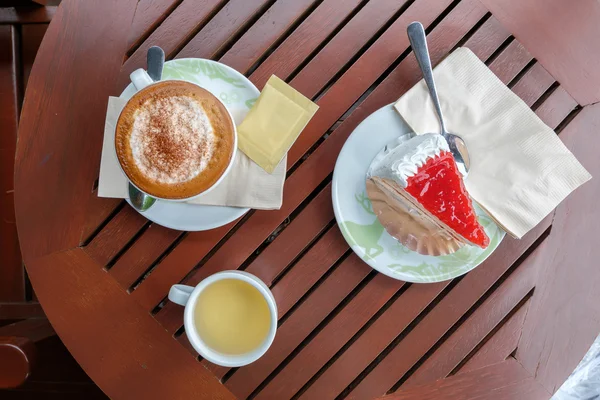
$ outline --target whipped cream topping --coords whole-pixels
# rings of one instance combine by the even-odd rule
[[[214,152],[215,136],[210,120],[202,106],[193,98],[185,96],[174,96],[148,100],[134,113],[134,121],[130,138],[130,144],[134,161],[139,169],[147,178],[160,183],[173,184],[189,181],[202,172],[207,166]]]
[[[406,187],[408,178],[415,175],[420,167],[430,158],[438,156],[442,151],[449,151],[448,145],[442,135],[429,133],[412,137],[408,134],[400,137],[384,147],[374,158],[367,172],[367,178],[376,176],[393,180]]]

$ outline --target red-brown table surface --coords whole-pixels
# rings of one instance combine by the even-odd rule
[[[426,26],[434,65],[459,45],[470,48],[553,129],[592,174],[600,175],[600,45],[600,4],[595,0],[369,0],[64,0],[49,27],[30,75],[22,113],[15,168],[17,221],[23,255],[33,287],[54,328],[83,368],[108,395],[116,399],[239,398],[285,399],[372,398],[394,392],[392,398],[549,398],[571,372],[599,332],[600,247],[597,242],[599,180],[592,180],[574,193],[522,240],[507,238],[490,258],[469,274],[448,282],[421,285],[395,281],[373,271],[350,251],[335,223],[331,203],[331,172],[342,145],[357,124],[376,109],[397,99],[421,78],[405,34],[406,25],[416,19]],[[271,74],[276,74],[319,104],[321,108],[290,151],[283,207],[278,211],[252,211],[238,221],[207,232],[176,232],[151,223],[120,200],[97,198],[96,191],[105,112],[109,95],[117,95],[126,85],[130,71],[144,66],[146,49],[159,44],[170,58],[197,57],[217,59],[246,75],[260,89]],[[164,299],[171,285],[180,281],[192,285],[219,269],[246,269],[270,285],[279,306],[280,327],[271,350],[255,364],[237,369],[220,368],[200,359],[190,346],[182,329],[182,309]]]

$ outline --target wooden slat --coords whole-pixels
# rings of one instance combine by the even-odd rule
[[[391,279],[381,274],[378,274],[313,338],[298,354],[294,359],[300,357],[308,351],[312,354],[309,348],[315,348],[314,343],[322,338],[330,339],[330,332],[336,328],[346,328],[337,332],[344,337],[359,329],[404,286],[404,282]],[[297,343],[291,342],[280,352],[275,353],[263,362],[240,369],[226,383],[227,387],[240,398],[245,398],[290,354],[293,349],[292,345]],[[302,323],[294,313],[284,324],[286,331],[297,329],[303,332]],[[350,261],[354,260],[359,261],[358,257],[351,255]],[[339,346],[343,345],[344,341],[340,339]],[[322,290],[315,293],[322,293],[321,297],[325,295]],[[284,398],[279,396],[274,398]]]
[[[492,293],[456,331],[441,344],[431,356],[424,361],[419,367],[403,384],[402,389],[423,384],[448,376],[475,348],[519,303],[534,287],[538,271],[533,264],[531,255]]]
[[[287,272],[281,280],[271,289],[276,300],[280,318],[288,312],[295,303],[322,277],[349,248],[337,225],[331,228],[323,236],[294,266],[291,270]]]
[[[383,0],[367,3],[353,19],[327,44],[291,82],[294,87],[302,87],[301,92],[315,93],[320,90],[317,84],[321,79],[330,80],[345,63],[345,59],[350,59],[358,53],[360,49],[368,43],[370,38],[374,36],[381,28],[385,26],[386,22],[406,4],[408,0]],[[416,3],[395,22],[378,40],[376,44],[372,46],[381,58],[384,63],[389,56],[396,57],[402,53],[396,50],[403,47],[406,36],[405,29],[409,22],[405,21],[418,12],[421,22],[426,26],[449,5],[451,1],[428,1],[429,12],[423,9],[425,2],[421,1]],[[386,45],[390,46],[387,52],[379,46]],[[395,34],[393,42],[385,43]]]
[[[574,192],[557,207],[552,232],[544,244],[544,253],[538,259],[540,270],[536,291],[526,319],[516,356],[520,363],[529,371],[552,393],[562,384],[578,363],[600,331],[600,311],[597,306],[597,289],[600,282],[600,272],[597,267],[600,248],[595,241],[590,239],[600,221],[600,211],[596,204],[596,196],[600,189],[600,180],[592,179]],[[600,160],[597,156],[597,150],[600,146],[600,138],[597,133],[600,128],[600,103],[584,108],[560,134],[560,138],[592,175],[596,177],[600,174]]]
[[[253,382],[263,378],[269,373],[303,341],[356,287],[372,270],[360,259],[356,255],[352,254],[339,265],[320,285],[317,290],[310,294],[295,311],[278,329],[274,343],[266,355],[251,365],[238,370],[234,376],[235,381],[251,375]],[[378,294],[383,298],[389,298],[402,284],[388,279],[378,286]],[[228,369],[222,369],[217,376],[221,378]],[[230,383],[232,388],[235,383]]]
[[[276,398],[289,398],[297,392],[367,323],[384,304],[382,296],[366,289],[361,293],[316,336],[260,393],[258,397],[263,399]],[[361,335],[359,346],[384,347],[410,324],[451,282],[447,282],[425,285],[412,285],[369,327],[367,336]],[[316,397],[312,397],[316,393],[304,393],[303,398],[323,398],[321,393]],[[387,284],[393,285],[388,282],[389,278],[378,275],[378,281],[383,281]],[[351,361],[360,363],[364,360],[360,358]],[[403,282],[397,282],[398,289]],[[368,349],[362,354],[369,354]],[[372,334],[377,331],[377,335]]]
[[[337,0],[325,0],[294,30],[252,74],[254,83],[262,88],[271,75],[273,70],[277,68],[277,76],[285,80],[296,70],[297,66],[313,52],[355,9],[362,2],[358,0],[349,0],[341,2]],[[251,65],[255,62],[254,55],[250,54],[250,57],[246,56],[238,66],[244,66]],[[228,55],[220,61],[227,62],[232,62],[236,59],[236,55]]]
[[[134,284],[168,247],[172,245],[175,241],[182,233],[179,231],[163,228],[153,223],[145,232],[119,260],[115,264],[109,271],[110,275],[125,289],[129,289]]]
[[[506,238],[495,252],[480,266],[466,275],[452,291],[427,315],[359,385],[356,391],[350,393],[351,398],[370,398],[381,395],[391,388],[412,365],[492,286],[550,225],[552,218],[548,218],[521,240]],[[303,399],[332,398],[342,393],[385,348],[401,332],[378,330],[373,325],[336,360],[308,389],[303,395]],[[393,324],[396,316],[388,310],[378,318],[378,323],[385,327],[387,323]],[[386,375],[384,382],[370,380],[371,376],[385,378],[381,375]],[[396,363],[386,374],[384,370],[392,361]],[[409,307],[412,302],[401,303]]]
[[[269,246],[244,270],[248,272],[254,274],[270,286],[273,281],[300,254],[313,239],[319,235],[334,218],[331,196],[331,184],[328,184]]]
[[[239,34],[244,29],[247,22],[253,19],[255,15],[261,12],[263,7],[268,4],[268,0],[231,0],[211,19],[203,29],[198,32],[184,48],[177,54],[177,58],[193,57],[206,58],[211,58],[225,46],[229,43],[229,40]]]
[[[187,350],[194,358],[198,357],[198,354],[191,344],[185,333],[182,334],[182,335],[177,338],[177,342]]]
[[[220,61],[234,68],[243,73],[246,73],[248,69],[268,48],[275,41],[317,0],[277,0],[253,26],[249,28]],[[193,54],[194,50],[197,46],[196,41],[201,42],[203,39],[197,36],[184,50],[183,54]]]
[[[318,102],[322,109],[327,109],[329,113],[341,117],[352,105],[371,85],[409,46],[406,31],[407,25],[415,20],[420,20],[426,28],[449,4],[445,1],[420,1],[412,4],[352,66],[349,70],[345,72]],[[385,80],[386,93],[371,97],[371,101],[377,100],[377,108],[369,109],[360,106],[350,115],[361,120],[378,108],[395,100],[421,78],[420,72],[416,68],[413,76],[399,78],[400,69],[396,68]],[[292,165],[298,161],[311,146],[312,142],[323,135],[324,131],[321,126],[331,127],[336,121],[330,119],[329,115],[322,112],[315,115],[288,153],[288,165]],[[450,27],[455,28],[464,35],[465,25],[471,24],[469,28],[484,15],[484,8],[478,4],[473,9],[471,0],[459,4],[457,9],[465,13],[463,22],[451,20]],[[304,74],[305,68],[291,83],[302,92],[316,89],[314,83],[318,78],[312,74]],[[325,52],[319,54],[329,54],[330,58],[322,58],[327,66],[339,63],[337,55]],[[433,55],[434,63],[446,55],[449,49]],[[308,69],[314,64],[316,57],[307,67]],[[454,38],[457,33],[455,32],[448,37]],[[362,104],[373,104],[367,101]],[[397,80],[392,85],[391,80]],[[435,43],[429,43],[434,47]]]
[[[506,30],[498,20],[491,15],[484,23],[468,40],[463,46],[475,51],[479,58],[484,61],[488,59],[498,48],[500,43],[502,43],[510,37],[510,33]]]
[[[27,266],[36,280],[36,290],[45,303],[47,313],[57,332],[69,345],[69,350],[85,370],[89,373],[108,396],[115,398],[171,398],[172,387],[176,385],[179,398],[210,399],[231,399],[235,398],[204,367],[193,358],[143,309],[129,298],[126,292],[80,248],[43,257],[32,262]],[[82,337],[94,337],[93,346],[87,341],[78,340]],[[115,368],[118,364],[120,379],[114,379]],[[61,270],[58,279],[56,270]],[[164,380],[154,378],[160,375]],[[164,385],[165,380],[171,384]]]
[[[146,304],[150,304],[150,299],[158,299],[155,305],[166,296],[171,285],[180,281],[212,249],[215,244],[231,230],[238,221],[235,221],[222,227],[208,231],[189,233],[167,257],[157,265],[153,272],[140,285],[132,294]],[[183,313],[179,306],[167,304],[156,317],[169,332],[174,333],[181,325]],[[145,295],[134,294],[141,290],[146,291]]]
[[[526,314],[531,300],[529,300],[499,328],[497,332],[483,344],[467,362],[458,369],[457,373],[461,373],[470,371],[504,361],[515,351],[521,334]]]
[[[295,144],[288,156],[288,169],[336,122],[369,87],[409,46],[405,33],[406,26],[414,19],[418,18],[426,27],[446,8],[449,2],[442,0],[428,1],[418,0],[413,4],[396,20],[392,24],[350,68],[343,76],[345,93],[334,104],[331,94],[317,101],[321,108]],[[379,8],[375,9],[370,2],[356,14],[318,54],[319,59],[313,58],[291,82],[292,86],[309,98],[313,98],[329,84],[331,76],[324,73],[309,77],[304,74],[307,68],[325,68],[335,75],[348,65],[368,39],[356,33],[358,28],[375,35],[376,31],[364,26],[377,21],[383,27],[389,17],[381,19],[384,11],[391,14],[401,8],[400,3],[383,0],[378,3]],[[278,66],[276,69],[264,68],[261,72],[267,76],[273,73],[278,74],[280,70]],[[341,52],[338,44],[349,50]],[[284,53],[280,57],[287,58]],[[254,73],[250,79],[256,78]],[[321,127],[314,131],[315,126]],[[317,122],[315,118],[321,118]]]
[[[512,399],[547,400],[551,395],[529,375],[515,359],[511,359],[487,367],[449,378],[440,380],[426,385],[405,390],[400,390],[393,394],[379,398],[383,400],[434,400],[477,399],[499,400]]]
[[[97,196],[97,189],[95,189],[88,201],[86,208],[87,211],[80,239],[80,244],[89,243],[90,240],[98,230],[101,225],[111,218],[112,215],[116,213],[117,209],[122,205],[124,206],[125,200],[116,198],[102,198]],[[98,174],[99,172],[99,164],[98,166]]]
[[[29,24],[21,26],[21,49],[22,59],[21,59],[23,74],[23,86],[26,87],[30,72],[38,50],[44,35],[45,35],[48,25],[46,24]]]
[[[247,271],[256,275],[269,285],[297,256],[318,233],[322,231],[333,217],[333,212],[331,202],[331,188],[329,184],[298,216],[283,233],[278,236],[275,241],[248,266]],[[191,268],[187,261],[170,261],[174,258],[169,256],[150,277],[150,283],[146,283],[142,286],[152,285],[155,292],[162,293],[157,289],[158,285],[168,291],[168,283],[173,281],[173,272],[178,273],[182,266]],[[180,308],[167,305],[156,317],[167,330],[174,333],[181,325],[183,312]],[[177,252],[181,244],[173,251],[178,253],[181,259],[190,259],[189,255]],[[181,242],[186,243],[187,239]]]
[[[134,70],[146,66],[146,58],[147,50],[152,46],[157,45],[163,48],[167,58],[171,58],[173,54],[184,44],[190,33],[196,31],[206,23],[212,15],[214,10],[218,10],[227,0],[185,0],[182,4],[173,11],[147,39],[143,42],[123,65],[118,79],[117,90],[123,90],[129,82],[129,74]]]
[[[351,393],[352,398],[371,398],[385,393],[396,384],[413,365],[469,310],[528,248],[547,228],[551,222],[551,218],[547,218],[520,240],[506,238],[496,251],[478,268],[471,272],[407,335],[358,385]]]
[[[535,103],[548,88],[555,82],[553,77],[546,71],[540,63],[536,63],[512,86],[512,91],[516,94],[530,107]]]
[[[4,7],[0,8],[0,24],[22,24],[49,23],[52,19],[56,12],[57,8],[56,6],[49,6],[45,7]]]
[[[554,114],[561,116],[566,116],[575,108],[575,101],[567,94],[558,87],[553,91],[558,91],[557,95],[553,96],[554,92],[543,101],[535,111],[537,116],[552,129],[556,129],[559,123],[563,121],[561,117],[559,122]]]
[[[405,77],[401,82],[388,82],[388,89],[394,88],[392,93],[386,92],[382,97],[372,96],[367,108],[360,108],[336,130],[329,137],[289,178],[284,189],[284,201],[281,210],[267,212],[257,211],[221,249],[211,259],[218,258],[220,251],[229,263],[233,254],[237,259],[236,264],[242,263],[256,248],[309,194],[332,170],[341,147],[353,128],[369,113],[388,103],[417,81],[420,73],[415,69],[410,80]],[[435,18],[435,4],[422,2],[414,3],[401,17],[359,60],[319,101],[321,109],[305,129],[288,154],[288,168],[304,154],[327,130],[360,96],[377,77],[407,48],[408,42],[403,33],[401,40],[394,36],[417,16],[423,14],[423,20]],[[165,324],[175,326],[173,319],[180,321],[181,317],[178,311],[173,311],[173,304],[167,303],[157,316]],[[483,16],[485,10],[479,6],[476,11],[468,14],[466,19]],[[153,273],[149,278],[156,285],[171,285],[174,280],[153,280]],[[194,284],[199,282],[199,271],[188,278],[188,282]],[[157,298],[164,295],[165,291],[152,294]],[[437,56],[438,61],[442,56],[441,51]],[[379,57],[382,53],[386,54],[385,58]],[[173,312],[173,316],[162,316]],[[227,250],[228,246],[236,251]]]
[[[53,23],[49,26],[29,78],[28,87],[36,89],[27,91],[21,115],[15,167],[15,204],[20,238],[28,244],[22,248],[25,263],[37,257],[79,245],[87,211],[83,206],[93,195],[92,190],[99,166],[106,106],[113,85],[100,85],[90,76],[102,76],[103,82],[115,82],[126,46],[126,39],[137,2],[133,0],[87,0],[83,2],[64,0],[56,13]],[[103,57],[77,57],[73,55],[89,51],[90,43],[94,43],[94,51]],[[64,35],[63,26],[69,26],[69,35]],[[87,111],[73,113],[74,108]],[[75,37],[86,40],[71,40]]]
[[[285,275],[283,279],[286,284],[275,286],[272,290],[276,300],[280,317],[286,313],[302,295],[309,288],[341,257],[348,248],[346,243],[336,225],[330,229],[299,261],[292,270]],[[204,265],[199,271],[199,280],[214,273],[228,268],[227,264],[212,262]],[[138,289],[131,294],[147,308],[150,303],[145,303],[138,293],[147,293]]]
[[[37,302],[15,303],[10,303],[0,303],[0,320],[16,320],[32,318],[41,318],[46,317],[39,303]]]
[[[539,108],[536,110],[536,114],[549,126],[554,129],[558,126],[577,105],[576,101],[566,92],[562,86],[560,86],[555,89]]]
[[[595,0],[582,0],[574,2],[559,0],[531,0],[524,2],[520,0],[481,0],[502,23],[566,89],[582,105],[590,104],[600,101],[600,71],[597,67],[600,63],[600,55],[598,39],[600,35],[600,25],[591,21],[600,21],[600,3]],[[557,31],[556,26],[561,26]]]
[[[131,29],[128,41],[128,49],[139,45],[144,38],[162,22],[165,18],[176,6],[180,4],[182,0],[140,0],[138,5],[132,22]]]
[[[0,253],[2,257],[0,263],[0,301],[25,301],[25,291],[24,270],[22,265],[14,213],[14,182],[13,178],[15,147],[16,149],[19,106],[17,59],[18,53],[16,38],[16,27],[9,25],[0,25],[0,125],[3,129],[0,133],[0,214],[2,218],[0,222]]]
[[[503,83],[507,84],[516,77],[519,72],[532,60],[532,56],[517,40],[513,40],[489,66],[492,71],[494,71]]]
[[[97,262],[103,266],[107,265],[127,244],[136,233],[147,223],[146,219],[131,207],[127,205],[122,209],[119,212],[93,240],[85,247],[85,251]]]

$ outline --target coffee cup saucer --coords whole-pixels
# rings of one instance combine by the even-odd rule
[[[236,125],[240,124],[256,100],[260,93],[251,81],[231,67],[211,60],[190,58],[167,61],[164,68],[162,80],[185,80],[196,84],[206,89],[222,101],[230,112]],[[181,202],[173,202],[158,200],[151,208],[141,213],[145,217],[155,223],[172,229],[186,231],[200,231],[212,229],[225,225],[243,216],[250,208],[222,206],[200,205]],[[121,99],[127,100],[137,92],[131,83],[120,95]],[[131,205],[130,199],[125,200]]]

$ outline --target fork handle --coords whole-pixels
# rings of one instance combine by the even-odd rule
[[[412,22],[407,28],[407,32],[410,43],[424,78],[434,105],[440,124],[441,130],[441,134],[444,135],[447,133],[443,118],[442,112],[433,76],[433,73],[427,44],[425,31],[423,25],[419,22]]]

